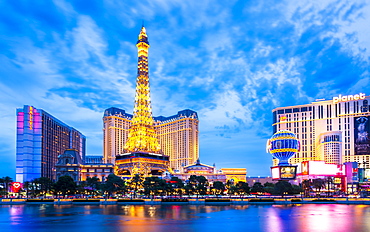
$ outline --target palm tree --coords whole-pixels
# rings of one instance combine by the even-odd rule
[[[157,191],[162,195],[160,196],[169,195],[173,190],[173,189],[171,185],[166,182],[166,180],[157,178],[160,180],[158,180],[158,184]]]
[[[235,194],[238,190],[238,188],[235,184],[233,179],[229,180],[228,180],[226,184],[227,192],[230,196],[231,198],[231,195]]]
[[[182,180],[177,177],[171,177],[171,178],[170,182],[175,193],[179,194],[181,198],[182,193],[182,189],[184,186],[184,184]]]
[[[104,192],[108,192],[108,196],[111,196],[112,194],[118,192],[116,191],[121,191],[125,189],[125,183],[123,179],[122,181],[122,178],[113,174],[109,174],[106,181],[105,182],[102,186]]]
[[[250,191],[253,193],[258,193],[263,192],[261,193],[265,192],[265,190],[263,186],[260,182],[255,182],[252,187]]]
[[[197,196],[198,198],[198,194],[203,195],[205,195],[207,193],[208,181],[204,176],[196,176],[195,178],[197,183],[196,186]]]
[[[92,195],[94,196],[96,194],[94,194],[97,189],[98,189],[100,185],[100,181],[98,177],[88,177],[86,180],[86,184],[91,190]]]
[[[275,186],[275,185],[276,184],[267,182],[263,184],[264,190],[266,192],[272,194],[274,190]]]
[[[280,180],[275,184],[274,191],[274,193],[277,194],[281,195],[283,198],[285,194],[291,194],[293,192],[293,188],[291,184],[288,181]]]
[[[194,175],[191,175],[188,180],[187,183],[186,187],[185,189],[188,195],[196,193],[197,180],[196,177],[198,176]],[[197,196],[198,198],[198,193]]]
[[[311,186],[312,184],[310,180],[303,180],[302,183],[302,188],[304,192],[304,196],[307,197],[308,197],[311,190]]]
[[[13,181],[13,179],[11,177],[7,176],[6,175],[3,179],[3,183],[5,184],[5,192],[7,197],[8,195],[9,187],[10,183],[14,182]]]
[[[52,180],[51,180],[47,177],[39,177],[41,178],[37,178],[37,182],[40,186],[40,189],[41,193],[45,194],[51,190],[53,184]]]
[[[65,175],[67,176],[61,176],[58,180],[54,185],[54,186],[56,193],[62,192],[61,193],[63,194],[63,198],[67,193],[71,193],[73,194],[76,190],[77,186],[72,177]]]
[[[4,194],[2,192],[4,191],[5,194],[5,187],[4,178],[0,178],[0,190],[1,188],[0,195]]]
[[[130,184],[134,191],[134,198],[136,198],[137,190],[143,185],[144,179],[142,175],[140,174],[135,174],[130,181]]]
[[[31,197],[35,198],[36,197],[37,189],[37,182],[38,184],[37,178],[32,180],[29,183],[28,190],[30,191],[31,195]]]
[[[225,188],[225,184],[224,186],[223,182],[219,181],[215,181],[214,183],[213,181],[213,187],[216,197],[224,192]]]
[[[237,186],[238,190],[237,190],[241,197],[241,194],[250,194],[250,188],[248,183],[241,181],[239,181],[236,186]]]
[[[23,184],[23,190],[27,191],[26,192],[26,197],[28,200],[28,195],[29,191],[28,190],[30,183],[29,181],[25,181]]]
[[[321,179],[314,179],[312,182],[313,186],[317,191],[318,189],[319,195],[320,196],[321,189],[324,188],[325,188],[325,180]]]
[[[160,195],[162,196],[170,194],[173,190],[173,185],[172,187],[171,183],[167,183],[166,180],[162,179],[161,179],[158,177],[146,177],[143,183],[144,191],[145,194],[149,196]]]

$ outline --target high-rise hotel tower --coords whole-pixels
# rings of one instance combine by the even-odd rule
[[[156,129],[160,144],[163,154],[170,157],[170,167],[174,170],[182,170],[182,167],[189,165],[194,164],[199,157],[198,132],[199,134],[198,128],[199,120],[196,112],[188,109],[180,111],[175,115],[167,117],[160,116],[158,117],[154,117],[154,128]],[[132,115],[125,112],[124,110],[113,107],[105,110],[103,119],[104,125],[103,129],[104,133],[103,158],[105,163],[114,163],[116,155],[122,154],[128,137],[128,129],[130,128],[131,124]]]
[[[136,89],[134,115],[127,114],[123,109],[113,108],[106,109],[103,117],[104,129],[103,161],[106,163],[115,163],[116,156],[120,155],[128,151],[132,152],[137,151],[145,151],[151,153],[163,153],[164,156],[169,156],[171,170],[181,170],[184,166],[195,163],[198,158],[198,126],[199,120],[196,112],[189,110],[179,111],[177,115],[166,117],[161,116],[157,117],[152,117],[150,97],[148,69],[148,51],[149,45],[144,26],[139,35],[139,40],[137,44],[138,50],[138,75]]]
[[[30,181],[36,178],[43,177],[54,178],[54,169],[58,156],[64,153],[66,149],[75,149],[83,161],[85,157],[85,145],[86,139],[84,135],[75,129],[67,125],[43,110],[41,109],[37,109],[32,106],[25,105],[23,108],[17,109],[17,130],[16,153],[16,181],[21,182]]]
[[[367,96],[363,93],[352,95],[340,95],[330,100],[318,100],[310,104],[277,108],[273,110],[273,132],[281,130],[290,130],[296,134],[300,142],[301,149],[289,162],[293,164],[313,160],[323,160],[327,163],[337,164],[341,164],[345,162],[355,162],[359,163],[359,167],[370,168],[370,117],[369,104],[370,96]],[[276,165],[276,159],[273,164]]]

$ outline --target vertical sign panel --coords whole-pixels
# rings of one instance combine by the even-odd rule
[[[354,141],[355,155],[370,155],[370,117],[356,117],[354,120]]]

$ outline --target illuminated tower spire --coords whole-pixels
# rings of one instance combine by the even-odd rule
[[[136,83],[136,90],[134,111],[131,126],[129,129],[128,139],[124,148],[126,152],[135,152],[139,151],[141,152],[160,153],[160,147],[155,129],[154,130],[150,95],[150,91],[148,69],[148,50],[150,46],[147,38],[145,27],[143,26],[140,32],[138,41],[136,45],[138,49],[138,71]]]

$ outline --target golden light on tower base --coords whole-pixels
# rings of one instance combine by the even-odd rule
[[[168,169],[169,163],[169,157],[163,155],[151,153],[141,152],[134,152],[132,153],[127,153],[117,156],[116,157],[116,173],[114,174],[127,178],[131,178],[137,174],[141,174],[145,177],[154,176],[161,176]]]

